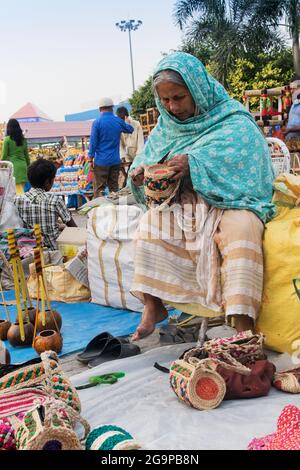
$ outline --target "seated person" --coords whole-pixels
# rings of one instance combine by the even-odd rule
[[[77,227],[62,198],[54,194],[47,193],[51,190],[57,170],[53,163],[44,159],[39,159],[30,165],[28,169],[28,178],[32,188],[25,195],[15,197],[15,203],[25,228],[33,229],[35,224],[40,224],[45,246],[53,250],[57,250],[57,245],[56,241],[61,232],[61,222],[69,227]]]
[[[154,90],[160,118],[156,127],[150,135],[144,150],[134,160],[130,174],[130,185],[137,201],[146,204],[143,186],[145,166],[156,164],[165,158],[175,180],[181,180],[181,189],[177,194],[177,203],[160,209],[152,208],[142,217],[135,241],[135,271],[132,292],[144,302],[144,315],[132,340],[138,340],[152,333],[156,324],[167,317],[166,304],[172,305],[186,313],[196,312],[200,317],[205,309],[218,315],[222,312],[228,319],[233,318],[237,332],[253,329],[260,309],[263,287],[263,259],[262,242],[265,222],[270,221],[275,214],[272,198],[273,171],[267,143],[252,117],[241,104],[231,98],[222,86],[207,71],[198,59],[185,53],[176,53],[164,58],[157,67],[154,77]]]

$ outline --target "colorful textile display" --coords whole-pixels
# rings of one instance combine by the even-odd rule
[[[87,438],[86,443],[86,450],[114,451],[119,450],[136,450],[141,448],[140,444],[126,431],[119,427],[112,425],[106,425],[95,429],[91,432]]]
[[[300,367],[297,368],[280,372],[275,374],[273,385],[279,390],[290,393],[296,394],[300,393]]]
[[[295,406],[289,405],[284,408],[279,418],[276,432],[263,438],[256,438],[251,441],[247,449],[249,450],[300,450],[300,409]]]
[[[180,179],[178,180],[173,179],[174,171],[171,171],[167,165],[168,164],[158,164],[146,167],[145,166],[144,190],[146,202],[149,207],[158,206],[164,203],[164,205],[168,204],[175,196],[179,188],[180,184]]]

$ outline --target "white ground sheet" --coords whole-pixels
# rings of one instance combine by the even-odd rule
[[[272,388],[268,397],[246,400],[224,401],[219,408],[209,411],[200,411],[190,408],[178,399],[170,388],[168,375],[156,370],[153,366],[156,361],[167,367],[192,345],[182,344],[152,350],[142,355],[107,363],[71,378],[74,385],[79,385],[87,382],[90,376],[123,371],[127,376],[112,386],[99,386],[79,392],[82,404],[82,414],[89,422],[92,429],[102,424],[112,424],[120,426],[132,434],[141,444],[143,449],[160,450],[245,450],[253,437],[262,437],[275,431],[277,419],[284,407],[290,403],[300,407],[300,395],[285,394]],[[279,358],[281,370],[288,365],[282,356]]]

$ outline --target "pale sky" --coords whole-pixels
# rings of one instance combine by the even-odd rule
[[[181,44],[181,33],[172,16],[175,0],[33,0],[16,0],[12,1],[0,0],[0,16],[1,20],[0,35],[0,122],[5,121],[16,111],[27,102],[33,103],[55,120],[63,120],[65,114],[80,111],[102,96],[107,96],[127,98],[132,92],[128,37],[128,33],[122,33],[114,24],[120,20],[130,18],[143,20],[143,26],[133,34],[133,48],[135,77],[137,86],[144,83],[161,57],[161,53],[175,49]]]

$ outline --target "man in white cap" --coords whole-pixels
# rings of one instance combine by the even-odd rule
[[[118,181],[121,161],[120,158],[120,142],[121,134],[124,133],[130,134],[134,132],[134,128],[118,117],[113,114],[113,102],[111,98],[102,98],[99,103],[100,117],[93,123],[90,141],[89,156],[94,168],[94,189],[95,197],[103,196],[107,185],[110,192],[115,192],[119,190]]]

